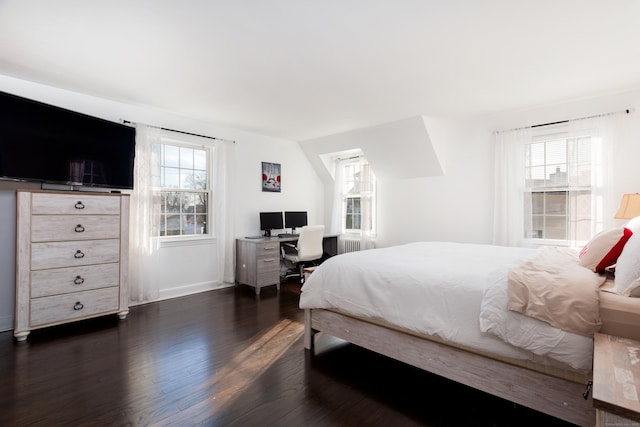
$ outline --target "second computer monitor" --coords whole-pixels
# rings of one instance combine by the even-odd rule
[[[284,211],[284,224],[285,228],[292,228],[292,234],[295,230],[295,228],[301,227],[307,225],[307,211]]]

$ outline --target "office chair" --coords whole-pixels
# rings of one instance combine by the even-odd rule
[[[282,249],[282,255],[284,259],[289,261],[297,266],[299,270],[300,280],[300,284],[304,283],[304,267],[310,264],[314,265],[322,258],[323,252],[323,245],[324,225],[314,225],[312,226],[303,226],[300,230],[299,236],[296,243],[284,243],[281,245]],[[287,273],[286,277],[291,277]]]

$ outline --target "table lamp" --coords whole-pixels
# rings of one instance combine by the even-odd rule
[[[618,210],[613,218],[617,219],[630,219],[640,215],[640,193],[635,193],[633,194],[624,194],[619,206]]]

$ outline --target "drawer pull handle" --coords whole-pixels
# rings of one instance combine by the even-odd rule
[[[277,260],[275,259],[264,259],[265,264],[267,262],[272,262]]]
[[[85,255],[81,250],[77,250],[75,254],[74,253],[74,258],[79,259],[84,257]]]
[[[79,285],[83,284],[85,280],[84,278],[78,275],[74,280],[74,284]]]
[[[74,304],[73,309],[76,311],[82,310],[84,306],[83,305],[83,304],[79,301]]]
[[[263,250],[271,250],[275,249],[275,247],[264,247]]]
[[[75,205],[74,207],[77,209],[84,209],[85,207],[85,205],[80,201],[78,201]]]
[[[85,229],[81,224],[77,224],[74,230],[74,231],[80,233],[80,232],[84,232],[85,230]]]

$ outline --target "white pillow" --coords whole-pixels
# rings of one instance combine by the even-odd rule
[[[623,226],[629,229],[634,233],[640,232],[640,216],[638,216],[631,219],[627,222]]]
[[[634,233],[625,245],[622,252],[618,258],[615,269],[615,276],[614,285],[611,289],[612,292],[625,296],[640,297],[640,233]]]

